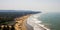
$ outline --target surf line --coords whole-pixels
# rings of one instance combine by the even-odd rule
[[[41,27],[41,30],[51,30],[48,28],[44,26],[46,25],[41,24],[39,24],[43,22],[38,19],[39,15],[38,13],[37,15],[33,15],[29,17],[31,18],[28,18],[28,23],[29,21],[28,25],[29,23],[32,27],[33,25],[33,28],[35,28],[35,24],[39,29],[40,30]],[[38,28],[34,29],[36,30]]]

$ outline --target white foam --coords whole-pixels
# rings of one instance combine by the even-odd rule
[[[39,24],[43,22],[41,20],[40,22],[37,18],[39,17],[39,14],[35,14],[37,15],[32,15],[29,19],[28,17],[27,23],[33,27],[34,27],[34,30],[42,30],[46,29],[47,30],[51,30],[47,28],[42,24]]]

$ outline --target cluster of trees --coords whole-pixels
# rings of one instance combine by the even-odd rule
[[[0,12],[0,24],[7,24],[12,21],[14,21],[14,19],[17,15],[18,17],[17,13],[5,12]]]

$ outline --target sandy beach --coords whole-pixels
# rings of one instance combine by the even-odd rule
[[[34,30],[33,27],[28,24],[26,24],[26,26],[27,30]]]

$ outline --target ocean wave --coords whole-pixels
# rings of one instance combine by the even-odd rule
[[[27,23],[33,27],[34,29],[35,30],[51,30],[48,28],[44,26],[46,25],[40,24],[43,22],[39,20],[38,21],[38,17],[41,15],[37,14],[33,14],[35,15],[29,16],[31,17],[27,19]]]

